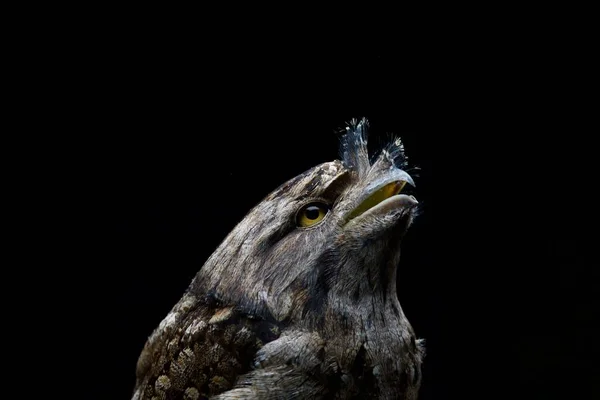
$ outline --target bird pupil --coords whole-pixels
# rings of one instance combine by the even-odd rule
[[[307,208],[305,214],[308,219],[313,220],[318,218],[319,216],[319,208],[315,206],[312,206]]]

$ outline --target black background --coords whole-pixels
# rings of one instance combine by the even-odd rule
[[[593,322],[597,275],[581,252],[584,223],[561,197],[558,208],[541,194],[569,176],[571,194],[581,206],[582,194],[570,172],[581,159],[572,132],[580,130],[575,107],[564,100],[571,87],[560,80],[544,85],[555,73],[528,62],[527,51],[499,57],[495,40],[458,29],[393,29],[366,37],[362,29],[349,29],[348,23],[332,24],[333,36],[279,35],[278,29],[220,30],[170,22],[165,24],[139,19],[104,26],[78,43],[76,57],[68,64],[70,108],[63,111],[77,135],[64,143],[75,150],[66,163],[67,185],[76,193],[65,202],[77,221],[73,236],[76,272],[64,273],[76,281],[78,303],[85,308],[77,336],[94,355],[75,355],[71,361],[83,368],[87,397],[130,398],[135,380],[135,365],[146,338],[175,304],[199,268],[245,213],[278,185],[318,163],[338,158],[338,131],[351,118],[369,117],[373,151],[392,133],[403,137],[410,165],[418,167],[416,194],[424,211],[406,238],[399,274],[399,298],[418,335],[428,341],[421,398],[488,397],[497,392],[557,393],[558,388],[586,392],[597,371],[592,364],[598,330]],[[531,141],[535,145],[522,164],[515,159]],[[534,173],[524,171],[532,163]]]

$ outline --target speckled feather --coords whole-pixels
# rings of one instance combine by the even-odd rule
[[[280,331],[276,324],[241,313],[232,306],[225,306],[211,296],[196,299],[188,295],[178,304],[148,341],[138,361],[137,374],[140,379],[137,384],[136,399],[200,399],[207,398],[231,388],[238,375],[249,370],[253,364],[257,351],[267,343],[279,337]]]
[[[411,180],[400,168],[406,165],[403,146],[399,139],[394,140],[371,162],[368,157],[366,137],[367,121],[351,121],[342,141],[342,159],[321,164],[286,182],[263,199],[229,234],[201,268],[184,295],[149,338],[138,361],[133,399],[272,399],[367,398],[416,400],[421,382],[421,365],[424,355],[423,341],[418,340],[398,301],[396,290],[396,272],[400,259],[400,241],[414,219],[417,207],[411,203],[386,212],[365,214],[349,223],[349,214],[374,190],[389,180]],[[298,210],[315,200],[329,205],[330,211],[320,223],[310,228],[297,228],[296,217]]]

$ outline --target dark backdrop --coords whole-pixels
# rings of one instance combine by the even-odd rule
[[[68,164],[74,196],[67,201],[82,228],[75,233],[77,273],[68,276],[81,282],[78,302],[86,306],[78,336],[92,352],[71,359],[86,375],[81,380],[90,396],[129,399],[135,380],[135,363],[147,337],[177,301],[209,255],[246,212],[275,187],[316,164],[338,157],[337,131],[351,118],[369,117],[373,148],[390,133],[402,136],[411,165],[419,167],[416,192],[424,211],[406,238],[399,276],[399,298],[418,335],[428,341],[421,399],[464,397],[486,398],[499,390],[520,391],[520,384],[538,394],[568,376],[581,387],[581,372],[594,371],[582,361],[595,351],[592,339],[597,333],[591,322],[593,290],[582,284],[593,282],[586,262],[580,254],[580,242],[572,235],[551,234],[580,229],[567,212],[557,215],[549,202],[535,200],[516,188],[524,182],[540,193],[556,181],[509,171],[510,166],[524,167],[513,159],[537,124],[513,122],[514,115],[539,112],[538,107],[519,107],[523,91],[502,90],[513,80],[508,63],[483,50],[487,46],[470,35],[435,31],[385,33],[365,40],[359,32],[339,34],[346,40],[316,38],[279,40],[274,31],[228,38],[214,32],[194,32],[173,24],[163,28],[141,22],[106,34],[111,29],[100,30],[82,43],[86,49],[72,66],[74,79],[72,120],[79,135],[69,141],[75,161]],[[523,224],[532,222],[511,212],[507,218],[498,218],[514,205],[522,211],[536,213],[535,229],[529,232],[525,247],[535,247],[535,257],[522,267],[523,257],[513,255]],[[553,109],[539,114],[543,132],[565,132],[569,120]],[[557,308],[571,329],[556,328]],[[487,169],[487,158],[502,152],[500,162]],[[564,270],[562,277],[548,272],[557,266]],[[543,150],[552,148],[547,140],[538,142]],[[500,178],[492,178],[491,170],[502,172]],[[509,263],[501,263],[500,257],[510,255]],[[482,378],[501,383],[482,384]],[[565,297],[574,305],[564,306]],[[526,85],[525,96],[533,91]]]
[[[119,47],[119,54],[104,61],[108,73],[99,79],[113,92],[100,106],[94,150],[101,208],[93,211],[103,214],[99,274],[95,283],[106,287],[99,305],[99,328],[112,339],[98,344],[103,358],[113,359],[113,380],[107,381],[97,389],[120,399],[131,395],[136,361],[146,339],[179,298],[209,255],[246,212],[278,185],[318,163],[338,158],[338,132],[352,118],[368,117],[371,123],[371,147],[375,152],[393,133],[402,136],[411,165],[421,168],[416,174],[417,194],[425,210],[407,238],[399,277],[400,299],[419,336],[427,338],[429,352],[422,398],[434,398],[449,378],[439,371],[445,369],[444,350],[453,328],[449,309],[448,269],[440,265],[441,253],[436,241],[436,170],[446,168],[435,155],[449,151],[435,137],[450,134],[443,121],[454,118],[436,104],[451,96],[446,69],[401,59],[401,52],[362,48],[316,52],[305,49],[254,48],[241,45],[203,55],[203,48],[139,45],[132,49]]]

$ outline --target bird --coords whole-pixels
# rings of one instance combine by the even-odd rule
[[[396,281],[403,238],[419,214],[421,205],[406,189],[416,186],[407,169],[408,161],[402,140],[395,136],[375,154],[369,155],[368,142],[369,120],[362,118],[349,120],[341,130],[339,158],[315,166],[282,184],[256,204],[225,238],[199,270],[177,303],[148,337],[137,362],[132,400],[169,399],[390,399],[413,400],[418,398],[422,377],[421,369],[425,354],[425,340],[417,337],[399,302]]]

